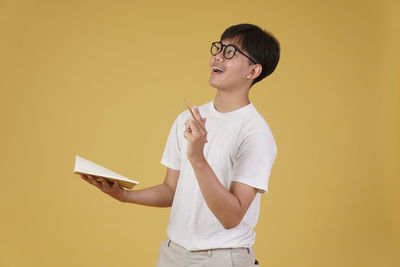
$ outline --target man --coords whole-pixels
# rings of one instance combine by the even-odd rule
[[[159,207],[172,206],[167,233],[169,238],[163,242],[159,250],[158,266],[253,266],[257,264],[252,247],[255,241],[254,228],[258,219],[261,194],[267,192],[270,173],[277,151],[275,141],[268,125],[249,100],[249,91],[252,86],[273,72],[279,61],[280,47],[278,41],[270,34],[251,24],[239,24],[228,28],[222,35],[219,42],[212,43],[211,51],[209,84],[218,90],[214,100],[199,107],[193,107],[194,118],[188,110],[181,113],[175,121],[171,129],[161,161],[167,168],[165,180],[163,184],[141,190],[125,190],[116,183],[111,185],[103,178],[91,176],[81,176],[86,180],[111,196],[121,201]]]

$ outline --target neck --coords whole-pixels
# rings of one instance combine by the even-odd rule
[[[223,113],[230,112],[250,104],[249,97],[248,95],[249,91],[234,92],[224,91],[218,89],[214,100],[214,106],[216,110]]]

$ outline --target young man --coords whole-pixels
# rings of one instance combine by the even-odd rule
[[[160,162],[168,168],[164,183],[147,189],[127,191],[121,188],[117,182],[111,185],[103,178],[91,176],[81,176],[87,181],[111,196],[121,201],[159,207],[172,206],[167,233],[169,238],[163,242],[159,250],[158,266],[255,266],[256,262],[252,246],[255,241],[254,228],[258,219],[261,194],[267,192],[270,172],[277,153],[275,141],[268,125],[249,100],[250,87],[272,73],[278,64],[280,52],[279,42],[271,35],[252,24],[240,24],[228,28],[222,35],[219,42],[213,42],[211,48],[210,73],[209,84],[217,89],[215,100],[193,109],[195,118],[186,110],[179,115],[172,126],[162,158]]]

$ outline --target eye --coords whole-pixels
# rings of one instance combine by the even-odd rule
[[[230,58],[234,56],[236,51],[234,47],[230,46],[226,47],[226,56]]]
[[[222,45],[220,43],[216,42],[214,42],[213,44],[212,42],[211,51],[212,55],[217,55],[222,49]]]

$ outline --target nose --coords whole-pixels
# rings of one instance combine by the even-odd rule
[[[219,61],[220,62],[224,61],[223,52],[224,51],[222,51],[217,54],[218,55],[213,56],[215,60],[215,61]]]

